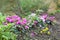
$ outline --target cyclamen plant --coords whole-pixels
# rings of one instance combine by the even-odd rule
[[[27,33],[30,32],[30,37],[33,37],[40,33],[40,34],[47,34],[50,35],[49,27],[47,26],[52,25],[53,21],[55,20],[55,17],[54,16],[49,16],[48,14],[37,15],[35,13],[32,13],[31,15],[28,15],[26,18],[22,18],[17,15],[9,16],[6,17],[6,22],[4,24],[13,23],[14,25],[11,28],[10,31],[18,35],[18,34],[29,35]],[[35,30],[35,29],[38,29],[38,31]],[[34,30],[34,31],[33,30]],[[33,32],[32,32],[33,31]]]
[[[32,27],[33,25],[37,26],[37,24],[41,25],[42,27],[46,26],[43,24],[49,24],[52,20],[52,23],[55,18],[54,16],[49,17],[48,14],[44,14],[40,15],[39,16],[34,13],[33,13],[26,18],[22,18],[16,15],[12,16],[6,18],[7,21],[11,23],[15,23],[16,25],[20,25],[18,26],[25,28],[23,29],[28,29]]]

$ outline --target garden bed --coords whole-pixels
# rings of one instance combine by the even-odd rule
[[[60,20],[60,17],[59,19],[60,14],[59,13],[54,15],[50,15],[46,13],[42,13],[39,15],[38,15],[34,13],[32,13],[32,14],[27,16],[23,18],[19,17],[18,15],[6,16],[4,14],[4,17],[1,13],[0,16],[1,20],[0,18],[1,23],[0,21],[1,26],[0,24],[1,28],[0,26],[0,31],[1,37],[0,35],[0,40],[60,40],[59,36],[60,38],[60,22],[59,24]],[[58,16],[57,17],[57,15],[58,15]]]

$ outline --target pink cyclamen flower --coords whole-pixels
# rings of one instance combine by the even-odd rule
[[[8,17],[5,19],[9,22],[12,22],[15,21],[10,18]]]
[[[52,16],[48,19],[52,21],[56,18],[53,16]]]
[[[27,22],[26,18],[23,18],[22,21]]]
[[[26,21],[22,21],[23,25],[24,24],[28,23]]]
[[[46,19],[45,19],[42,17],[40,17],[40,18],[44,23]]]
[[[40,18],[41,19],[42,19],[44,23],[45,21],[48,16],[47,14],[43,14],[45,15],[41,15]]]
[[[34,20],[34,24],[37,24],[39,22],[35,21]]]
[[[26,24],[27,22],[26,18],[23,18],[21,24]]]
[[[17,20],[16,24],[20,24],[22,22],[18,21]]]
[[[25,29],[29,29],[29,26],[25,26]]]
[[[46,19],[48,15],[47,14],[43,14],[42,17],[42,18]]]
[[[19,23],[22,25],[24,25],[24,23],[22,22]]]
[[[30,36],[33,37],[35,36],[35,33],[33,32],[31,32]]]
[[[9,18],[8,16],[6,19],[7,21],[11,19]]]
[[[15,21],[11,19],[7,21],[10,22],[11,22],[11,23]]]
[[[19,17],[15,19],[18,20],[18,21],[22,19]]]

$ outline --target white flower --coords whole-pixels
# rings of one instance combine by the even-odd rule
[[[28,17],[29,18],[36,16],[36,14],[35,13],[31,13]]]
[[[36,14],[34,13],[32,13],[31,16],[36,16]]]
[[[41,17],[40,18],[44,23],[45,21],[45,19]]]

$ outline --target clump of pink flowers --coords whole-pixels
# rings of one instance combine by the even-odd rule
[[[48,16],[47,14],[44,14],[40,16],[40,19],[44,22]]]
[[[22,18],[16,15],[12,16],[10,16],[6,18],[7,21],[11,23],[17,22],[16,23],[16,24],[20,24],[23,25],[27,23],[27,22],[26,18],[24,18],[20,19]]]
[[[50,15],[49,20],[53,21],[55,18],[55,16],[51,16]]]
[[[44,23],[47,19],[53,21],[55,18],[55,16],[48,16],[48,14],[42,14],[41,16],[40,14],[40,18]]]
[[[19,16],[15,15],[14,16],[10,16],[5,19],[9,22],[13,22],[18,21],[21,19]]]
[[[19,21],[17,21],[17,25],[18,24],[24,25],[27,24],[27,19],[25,18],[23,18]]]

